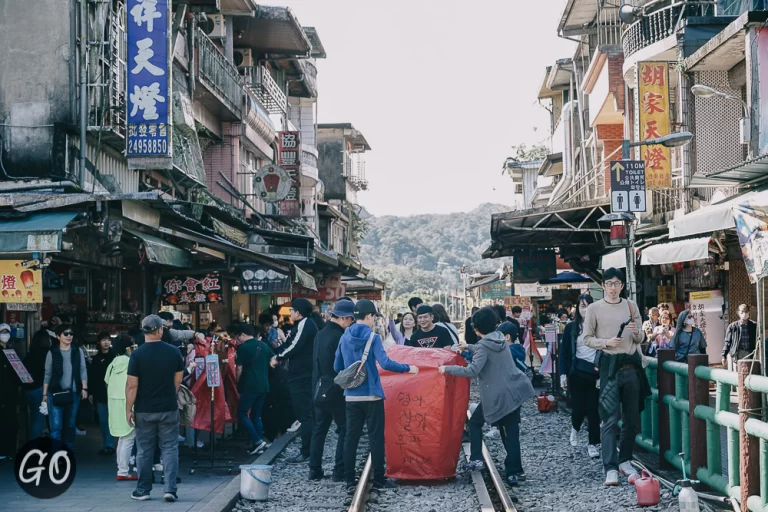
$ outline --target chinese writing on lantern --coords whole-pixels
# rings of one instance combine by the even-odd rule
[[[168,77],[168,21],[169,0],[129,0],[128,4],[129,12],[126,29],[127,35],[128,61],[127,85],[128,95],[127,142],[127,157],[170,155],[170,89]]]
[[[637,81],[638,89],[637,93],[639,124],[639,136],[641,140],[656,139],[670,134],[670,118],[668,76],[668,64],[664,62],[638,62]],[[671,187],[671,160],[669,148],[658,145],[643,146],[639,153],[646,165],[646,187],[651,189]]]

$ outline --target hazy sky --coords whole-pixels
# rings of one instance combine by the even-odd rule
[[[318,61],[318,116],[321,123],[350,122],[364,134],[373,150],[366,155],[369,190],[359,196],[360,203],[375,215],[402,215],[467,211],[486,201],[510,204],[511,180],[501,176],[502,163],[514,144],[543,142],[548,136],[548,113],[537,103],[536,96],[545,71],[556,59],[573,56],[573,43],[556,37],[556,28],[565,0],[272,0],[270,4],[290,6],[303,26],[316,26],[328,57]]]

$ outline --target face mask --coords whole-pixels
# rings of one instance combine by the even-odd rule
[[[695,320],[691,318],[687,318],[685,321],[685,324],[690,326],[694,325],[695,321]]]
[[[6,343],[7,342],[10,340],[10,333],[1,333],[0,336],[0,342]]]
[[[586,316],[587,308],[587,306],[579,306],[579,311],[581,316],[584,317]]]

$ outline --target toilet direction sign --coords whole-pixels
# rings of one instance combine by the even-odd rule
[[[646,212],[645,162],[636,160],[610,161],[611,208],[611,212]]]

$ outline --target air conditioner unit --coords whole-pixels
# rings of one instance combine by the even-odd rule
[[[207,21],[200,26],[210,38],[226,38],[226,28],[223,14],[207,14]]]
[[[253,67],[254,64],[253,61],[252,49],[248,48],[235,48],[233,53],[233,57],[234,63],[237,67]]]

